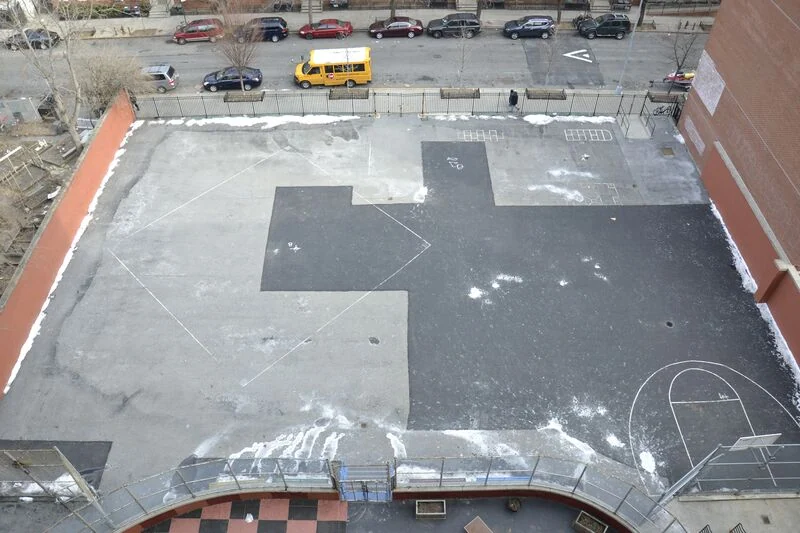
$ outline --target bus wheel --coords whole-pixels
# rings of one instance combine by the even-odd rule
[[[347,80],[346,82],[346,86],[349,88],[351,88],[355,86],[356,85],[354,81],[352,80]]]

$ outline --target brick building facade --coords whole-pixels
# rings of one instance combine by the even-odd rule
[[[680,128],[701,172],[701,177],[757,284],[754,296],[758,302],[767,304],[796,359],[800,357],[800,279],[797,268],[800,263],[800,102],[800,7],[798,0],[726,0],[721,5],[699,66],[695,85],[682,115]]]

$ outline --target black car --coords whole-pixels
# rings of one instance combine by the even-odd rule
[[[286,20],[280,17],[261,17],[252,19],[245,24],[235,29],[233,34],[239,43],[243,43],[247,41],[264,41],[268,40],[276,42],[287,37],[289,32]]]
[[[596,36],[610,36],[619,39],[623,39],[627,33],[631,32],[631,22],[626,15],[609,13],[600,16],[594,19],[589,18],[579,23],[578,28],[579,34],[593,40]]]
[[[37,29],[26,29],[21,33],[13,35],[6,39],[5,46],[11,50],[18,50],[22,48],[47,49],[56,45],[61,39],[59,35],[55,32],[41,28]]]
[[[243,79],[244,90],[248,91],[255,87],[259,87],[263,79],[262,72],[258,69],[248,67],[244,67],[241,72],[235,67],[229,67],[206,75],[203,82],[203,87],[211,92],[215,92],[219,90],[234,90],[242,88],[242,82],[239,78]]]
[[[467,38],[471,38],[482,30],[480,21],[474,13],[456,13],[450,14],[441,19],[437,19],[430,21],[427,27],[427,33],[435,38],[440,38],[444,36],[454,36]]]
[[[503,32],[505,36],[515,40],[521,37],[535,37],[547,39],[555,33],[555,22],[553,18],[549,16],[535,15],[521,17],[520,19],[507,22],[504,26]]]

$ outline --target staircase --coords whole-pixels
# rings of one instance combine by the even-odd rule
[[[457,11],[462,12],[473,12],[473,13],[477,11],[477,0],[456,0],[456,7]]]
[[[148,17],[151,18],[165,18],[170,16],[169,9],[169,0],[151,0],[151,8]]]
[[[301,13],[308,13],[309,5],[310,3],[312,13],[322,13],[323,9],[322,0],[302,0],[301,9]]]

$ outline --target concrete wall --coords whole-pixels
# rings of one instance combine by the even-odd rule
[[[22,348],[48,296],[51,287],[93,198],[135,116],[126,95],[120,95],[97,127],[91,144],[85,148],[71,180],[57,201],[52,207],[6,293],[0,309],[0,392],[1,399],[6,384],[19,357]]]
[[[768,305],[796,358],[800,358],[800,289],[798,281],[776,267],[775,260],[782,259],[793,265],[800,265],[800,150],[796,149],[800,128],[800,108],[797,91],[800,86],[800,57],[792,43],[800,42],[800,2],[789,0],[754,2],[747,0],[727,0],[722,3],[698,70],[697,80],[683,113],[680,125],[690,151],[701,169],[701,176],[757,283],[756,299]]]

